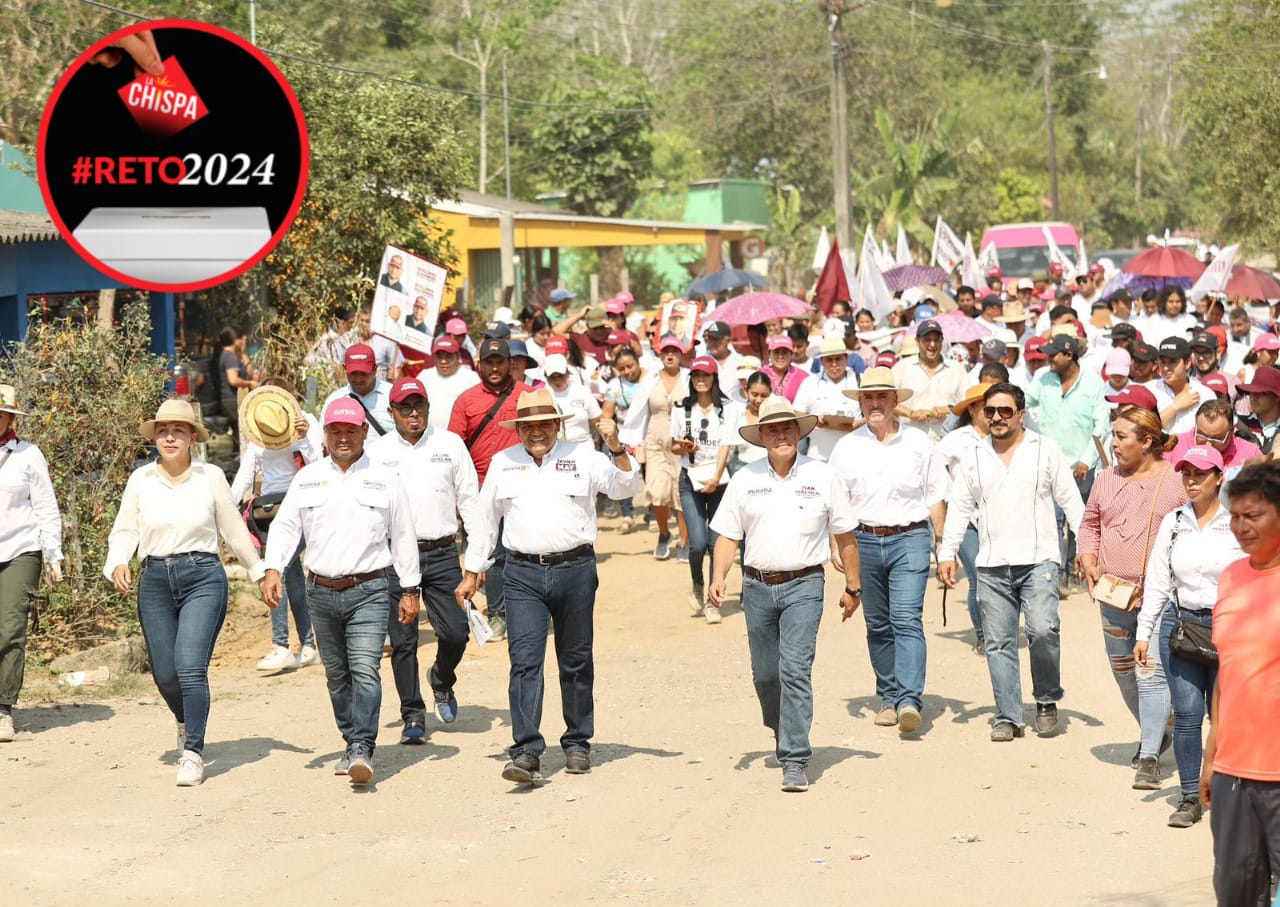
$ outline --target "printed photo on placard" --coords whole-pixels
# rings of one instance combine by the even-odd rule
[[[662,308],[659,326],[659,338],[672,334],[679,338],[686,352],[692,350],[698,333],[699,310],[696,303],[679,299],[668,301]]]
[[[394,246],[388,245],[382,258],[372,308],[370,330],[401,344],[426,353],[430,352],[448,275],[447,269],[433,262],[415,256]]]

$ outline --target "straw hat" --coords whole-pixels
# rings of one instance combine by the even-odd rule
[[[196,440],[200,442],[206,441],[211,437],[208,429],[199,422],[190,401],[176,398],[171,398],[163,402],[158,409],[154,418],[141,423],[139,429],[141,435],[148,441],[154,441],[156,425],[162,422],[184,422],[192,427]]]
[[[862,376],[859,387],[842,391],[845,396],[856,400],[860,394],[875,391],[892,391],[897,393],[900,403],[910,398],[914,392],[909,388],[901,388],[896,385],[892,369],[878,366],[866,370]]]
[[[845,346],[843,334],[840,335],[824,336],[818,351],[818,358],[822,358],[830,356],[849,356],[849,351]]]
[[[739,429],[740,436],[748,442],[756,446],[764,446],[761,439],[761,429],[764,424],[790,421],[794,421],[798,424],[800,438],[806,437],[816,425],[818,416],[797,413],[790,402],[784,396],[772,395],[760,405],[758,421],[754,424],[742,425]]]
[[[902,341],[897,356],[901,359],[910,356],[919,356],[919,346],[916,337],[908,335]]]
[[[978,384],[969,388],[966,392],[964,397],[952,407],[953,414],[957,416],[962,416],[969,408],[973,404],[982,400],[986,392],[991,385],[985,384]]]
[[[1019,300],[1014,300],[1003,304],[1002,313],[996,320],[1004,324],[1025,322],[1029,319],[1023,302]]]
[[[267,450],[279,450],[289,447],[296,439],[295,422],[302,417],[302,409],[295,397],[283,388],[275,386],[259,386],[246,395],[239,405],[239,422],[241,429],[252,442]]]
[[[544,388],[521,393],[518,399],[515,418],[500,422],[501,427],[511,429],[516,427],[517,423],[554,420],[559,421],[566,418],[557,407],[552,392]]]
[[[6,412],[15,415],[27,415],[27,413],[17,408],[17,397],[15,388],[11,385],[4,384],[0,384],[0,412]]]

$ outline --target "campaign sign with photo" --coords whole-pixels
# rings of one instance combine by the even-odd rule
[[[692,351],[698,332],[699,310],[696,303],[679,299],[668,301],[662,308],[659,325],[659,338],[672,334],[679,338],[685,351]]]
[[[389,244],[382,257],[372,308],[370,330],[410,348],[430,353],[448,275],[447,269],[433,262],[415,256]]]

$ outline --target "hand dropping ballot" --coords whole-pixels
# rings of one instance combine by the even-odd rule
[[[477,609],[471,600],[466,601],[466,612],[468,623],[478,645],[482,647],[492,637],[493,632],[486,617]]]

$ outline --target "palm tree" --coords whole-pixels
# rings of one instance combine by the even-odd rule
[[[929,213],[936,211],[945,195],[956,188],[957,163],[949,142],[959,119],[959,109],[940,110],[909,137],[902,136],[886,109],[876,108],[875,119],[887,158],[881,171],[856,177],[854,222],[871,223],[877,236],[882,238],[892,236],[900,222],[908,234],[925,247],[932,242],[933,229],[928,219]]]

